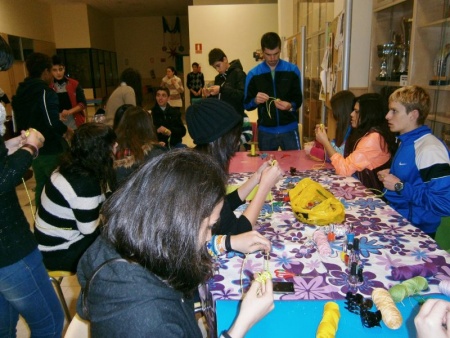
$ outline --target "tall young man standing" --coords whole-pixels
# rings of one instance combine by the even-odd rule
[[[398,139],[401,143],[393,160],[391,168],[378,173],[379,178],[383,183],[386,189],[385,197],[394,209],[416,226],[433,238],[441,221],[441,217],[450,216],[450,165],[449,152],[444,143],[433,135],[429,127],[424,125],[430,109],[430,97],[424,89],[418,86],[406,86],[395,91],[389,98],[389,111],[386,116],[391,131],[399,133]]]
[[[213,97],[231,104],[235,109],[243,118],[242,131],[240,140],[245,149],[250,149],[250,145],[249,143],[253,137],[252,129],[250,121],[244,109],[243,103],[246,77],[246,74],[239,59],[229,62],[227,57],[223,51],[218,48],[214,48],[208,54],[209,63],[218,73],[215,78],[214,85],[208,88],[204,88],[203,93],[204,97]]]
[[[36,207],[40,207],[40,199],[41,193],[46,182],[50,177],[53,170],[57,167],[59,156],[67,145],[66,139],[70,139],[73,134],[73,130],[60,121],[59,106],[58,96],[49,86],[53,79],[52,70],[52,62],[50,57],[41,53],[31,53],[26,60],[26,67],[29,75],[24,81],[19,84],[16,94],[12,100],[12,107],[14,111],[15,122],[18,130],[26,130],[29,128],[34,128],[40,131],[45,138],[45,144],[40,150],[40,156],[33,161],[32,166],[36,182],[35,197],[36,203]]]
[[[297,66],[286,61],[280,59],[281,45],[281,40],[277,33],[270,32],[263,35],[261,39],[261,47],[264,57],[264,61],[252,69],[247,75],[245,87],[244,106],[246,110],[251,110],[258,109],[258,146],[260,150],[278,150],[279,146],[283,150],[295,150],[300,149],[300,143],[298,129],[298,116],[297,109],[302,105],[301,78],[300,72]]]

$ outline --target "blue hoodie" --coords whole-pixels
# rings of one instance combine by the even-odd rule
[[[398,192],[387,190],[385,197],[394,209],[416,226],[426,233],[435,233],[441,221],[441,217],[450,215],[450,166],[449,151],[443,143],[431,133],[430,127],[424,126],[420,127],[399,136],[400,146],[392,162],[390,173],[399,178],[404,184],[403,190]]]

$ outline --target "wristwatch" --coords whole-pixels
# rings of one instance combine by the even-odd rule
[[[404,187],[404,183],[401,181],[400,181],[396,183],[395,182],[394,189],[398,194],[402,191]]]

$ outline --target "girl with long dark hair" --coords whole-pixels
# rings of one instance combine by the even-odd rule
[[[103,208],[105,227],[103,233],[87,251],[79,263],[78,278],[83,290],[78,302],[77,312],[83,317],[90,320],[91,337],[202,337],[195,316],[192,295],[199,285],[206,282],[213,274],[213,262],[204,245],[211,239],[211,230],[219,218],[225,192],[226,175],[210,156],[186,148],[172,150],[146,162],[108,199]],[[264,282],[254,281],[242,302],[239,315],[228,334],[233,337],[243,337],[248,329],[273,308],[272,282],[270,278]]]
[[[135,107],[131,106],[126,110],[116,130],[118,146],[116,154],[116,159],[114,166],[117,175],[117,179],[119,183],[126,179],[141,163],[166,151],[166,148],[159,144],[156,133],[151,114],[147,111],[140,107]]]
[[[377,176],[377,172],[390,167],[391,159],[395,153],[397,146],[395,140],[395,135],[389,130],[385,116],[388,110],[387,105],[380,94],[373,93],[370,93],[362,95],[355,100],[353,112],[351,114],[351,122],[352,130],[350,135],[346,142],[343,156],[339,154],[332,146],[329,142],[325,131],[320,128],[316,128],[316,139],[323,144],[326,151],[337,174],[346,176],[355,175],[366,187],[381,190],[383,189],[383,185],[379,180]]]
[[[42,193],[42,204],[37,213],[35,228],[35,235],[44,258],[44,262],[48,270],[63,270],[75,272],[79,258],[99,234],[100,216],[100,209],[108,193],[115,188],[116,180],[113,164],[116,145],[116,135],[110,127],[100,123],[88,123],[80,126],[75,133],[69,150],[64,154],[59,166],[52,174]]]

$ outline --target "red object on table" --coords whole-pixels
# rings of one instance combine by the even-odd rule
[[[229,169],[230,173],[251,172],[255,172],[261,165],[267,159],[272,155],[273,159],[277,160],[281,168],[285,171],[289,171],[291,167],[295,167],[298,171],[302,171],[322,167],[325,168],[332,168],[332,164],[325,162],[319,162],[310,158],[305,152],[304,150],[293,150],[289,151],[258,151],[259,156],[252,157],[248,156],[249,152],[237,152],[236,155],[232,158]],[[267,154],[264,159],[264,154]]]

